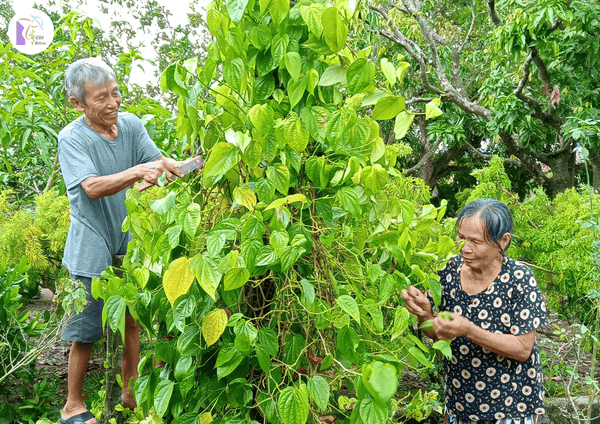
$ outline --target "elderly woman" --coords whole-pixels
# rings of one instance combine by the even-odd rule
[[[419,318],[420,323],[432,319],[434,331],[426,334],[435,339],[451,339],[452,359],[444,361],[446,386],[445,395],[446,412],[444,422],[461,424],[469,422],[504,424],[541,422],[541,415],[545,413],[543,381],[539,353],[536,342],[536,329],[546,321],[546,308],[533,273],[528,267],[505,256],[505,252],[510,244],[513,221],[506,205],[493,199],[482,199],[470,203],[461,210],[457,219],[457,239],[462,245],[460,255],[454,256],[439,274],[443,288],[440,310],[451,312],[452,320],[434,315],[431,302],[427,295],[412,286],[402,292],[408,310]]]

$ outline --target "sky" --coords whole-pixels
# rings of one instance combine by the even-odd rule
[[[155,0],[160,4],[166,7],[170,11],[172,16],[170,18],[172,27],[187,23],[187,15],[190,11],[189,3],[193,2],[197,5],[196,9],[203,11],[210,2],[210,0]],[[100,6],[101,2],[97,0],[83,0],[88,5],[77,10],[99,21],[101,27],[104,31],[108,31],[110,27],[111,16],[108,16],[100,12]],[[139,85],[144,86],[146,82],[159,83],[155,80],[154,70],[150,64],[143,62],[145,72],[138,68],[135,63],[132,69],[130,81],[136,81]],[[8,0],[12,5],[16,13],[19,8],[32,8],[36,3],[43,4],[44,0]],[[141,56],[152,60],[156,57],[150,43],[146,43],[146,47],[140,48]],[[119,5],[115,5],[111,11],[115,17],[122,17],[127,15],[127,10]],[[145,37],[152,37],[152,34],[139,34]]]

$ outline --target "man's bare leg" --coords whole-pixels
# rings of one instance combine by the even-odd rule
[[[124,407],[134,410],[137,405],[136,404],[133,394],[133,381],[137,380],[138,376],[138,370],[140,347],[140,325],[135,323],[133,317],[127,315],[126,319],[125,332],[125,344],[123,348],[123,354],[122,367],[124,391],[123,392],[123,403]],[[133,380],[130,385],[130,381],[133,377]]]
[[[62,419],[64,420],[84,412],[87,410],[84,404],[82,393],[84,379],[87,372],[88,363],[93,349],[93,343],[88,343],[74,342],[71,347],[69,356],[68,367],[68,390],[67,401],[61,412]],[[97,422],[93,418],[85,422],[89,424]]]

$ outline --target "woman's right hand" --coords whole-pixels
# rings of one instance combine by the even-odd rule
[[[428,298],[425,293],[413,286],[411,286],[406,290],[402,290],[401,294],[405,301],[406,307],[408,311],[420,318],[421,321],[427,320],[433,318],[432,306]]]

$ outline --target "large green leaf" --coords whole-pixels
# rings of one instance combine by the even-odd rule
[[[347,83],[351,94],[356,94],[362,91],[371,85],[373,82],[376,70],[374,64],[368,60],[363,58],[360,58],[351,64],[347,71]]]
[[[301,15],[308,28],[311,33],[320,38],[323,32],[323,25],[321,19],[326,6],[320,3],[313,3],[307,6],[302,6],[300,9]]]
[[[336,196],[342,205],[343,208],[357,218],[360,218],[361,212],[358,195],[356,193],[352,188],[348,187],[344,187],[337,191]]]
[[[388,409],[386,404],[380,403],[368,398],[364,398],[361,402],[359,408],[360,417],[364,423],[373,424],[384,424],[388,422]]]
[[[152,210],[158,214],[163,215],[169,211],[175,204],[176,200],[176,193],[173,191],[169,192],[167,196],[161,199],[155,200],[150,201],[150,206]]]
[[[329,386],[327,382],[321,375],[316,375],[308,381],[307,386],[308,392],[311,398],[322,411],[326,411],[329,401],[330,391]]]
[[[167,380],[161,380],[158,384],[154,392],[154,406],[156,413],[159,417],[163,417],[166,412],[170,402],[175,384],[174,382]]]
[[[393,64],[386,58],[382,58],[380,62],[381,69],[385,77],[390,85],[394,85],[396,81],[396,70]]]
[[[285,66],[293,80],[298,80],[300,75],[302,63],[300,55],[296,52],[287,52],[284,57]]]
[[[227,5],[226,3],[227,10],[232,21],[236,24],[240,22],[243,16],[245,10],[250,0],[227,0]]]
[[[330,86],[339,83],[342,85],[347,85],[347,73],[346,69],[339,64],[332,64],[324,71],[318,83],[319,86]]]
[[[270,105],[266,104],[262,105],[256,104],[249,110],[248,115],[252,124],[256,130],[257,135],[263,137],[267,134],[272,131],[274,123],[274,112]]]
[[[394,131],[396,140],[400,140],[405,136],[413,122],[415,115],[405,112],[407,111],[402,111],[397,115],[395,120]]]
[[[267,168],[267,176],[268,180],[272,182],[276,190],[285,196],[288,193],[290,180],[290,176],[289,169],[285,165],[281,164],[275,164]]]
[[[441,100],[438,98],[434,98],[434,99],[427,103],[426,106],[426,120],[432,119],[443,114],[442,110],[438,107],[441,105]]]
[[[376,120],[387,120],[391,119],[395,117],[401,112],[405,109],[405,101],[404,97],[398,96],[387,96],[379,99],[373,110],[372,118]]]
[[[272,18],[275,25],[278,27],[287,15],[290,9],[290,0],[271,0],[269,3],[269,12]]]
[[[225,142],[218,142],[212,149],[204,168],[204,177],[206,178],[224,175],[239,162],[238,154],[239,150],[235,145]]]
[[[323,28],[323,38],[329,48],[335,53],[339,52],[345,46],[348,34],[348,28],[340,16],[336,7],[329,7],[323,12],[321,20]]]
[[[235,58],[232,60],[226,60],[223,65],[223,76],[225,80],[229,85],[232,88],[238,92],[241,92],[242,87],[242,83],[244,75],[244,61],[240,58]]]
[[[355,330],[351,326],[346,325],[340,329],[337,335],[337,346],[340,351],[344,357],[356,364],[360,361],[356,350],[359,345],[360,341],[358,336]]]
[[[277,401],[277,409],[283,423],[284,424],[304,424],[308,421],[309,411],[308,392],[305,385],[301,384],[299,388],[293,387],[287,387],[282,390]]]
[[[376,361],[368,365],[363,365],[362,372],[362,381],[369,394],[378,401],[384,404],[388,403],[395,394],[397,390],[398,382],[398,373],[396,367],[388,363],[384,363]]]
[[[215,302],[216,300],[216,290],[218,287],[222,275],[219,271],[217,266],[210,258],[208,254],[201,254],[199,253],[192,258],[190,266],[192,272],[203,289]]]
[[[191,203],[187,208],[186,213],[184,216],[183,229],[186,234],[191,238],[195,237],[195,235],[201,220],[201,206],[196,203]]]
[[[375,165],[363,168],[360,174],[360,181],[368,195],[373,195],[379,193],[383,188],[387,182],[388,176],[388,172],[382,166],[378,164],[373,164]]]
[[[224,279],[224,291],[233,290],[243,286],[248,280],[250,276],[248,269],[244,267],[232,267],[226,272]]]
[[[336,298],[336,302],[341,308],[345,312],[349,315],[360,325],[361,323],[360,311],[357,303],[355,299],[348,295],[343,295]]]
[[[126,303],[126,299],[119,295],[113,295],[107,301],[102,313],[104,326],[107,322],[114,331],[120,331],[124,343],[125,331]]]
[[[284,121],[284,136],[287,143],[293,150],[299,153],[304,151],[308,143],[309,139],[309,135],[308,131],[301,120],[295,115],[293,115]]]

